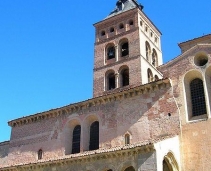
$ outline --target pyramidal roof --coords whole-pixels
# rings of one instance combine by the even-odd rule
[[[116,8],[106,17],[106,19],[119,14],[124,12],[135,8],[138,7],[142,10],[143,8],[143,6],[138,4],[137,0],[118,0],[116,4]]]

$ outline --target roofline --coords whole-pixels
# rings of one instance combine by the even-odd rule
[[[182,44],[185,44],[189,42],[194,41],[198,39],[205,38],[203,37],[211,36],[211,34],[207,34],[205,35],[191,39],[180,43],[178,43],[178,45],[181,49]]]
[[[150,152],[155,150],[155,144],[165,140],[173,138],[178,136],[178,133],[170,135],[164,136],[163,136],[148,140],[143,141],[135,144],[124,145],[107,149],[101,149],[90,151],[85,151],[81,153],[67,155],[62,157],[57,157],[53,159],[51,158],[46,159],[42,159],[38,161],[28,163],[24,163],[5,166],[4,167],[0,167],[2,171],[6,170],[6,171],[10,170],[11,171],[16,171],[17,167],[22,167],[26,168],[28,167],[32,167],[36,168],[37,166],[39,167],[43,167],[50,164],[58,164],[58,163],[63,165],[73,161],[78,162],[83,162],[92,158],[94,159],[99,157],[100,156],[108,156],[108,155],[112,156],[117,157],[120,155],[125,155],[125,153],[132,154],[131,151],[142,153]]]
[[[172,65],[182,59],[182,57],[191,51],[198,47],[203,46],[211,46],[211,43],[207,44],[202,44],[204,43],[200,44],[197,44],[181,54],[172,59],[165,63],[159,66],[158,67],[159,72],[161,68],[161,71],[163,67],[167,66]]]
[[[97,97],[83,101],[67,105],[59,108],[53,109],[39,113],[20,118],[13,120],[9,121],[8,124],[9,126],[13,127],[27,124],[50,118],[68,114],[72,113],[94,106],[102,104],[104,104],[124,98],[126,98],[142,94],[147,93],[151,90],[155,91],[157,90],[156,88],[160,89],[162,86],[166,87],[168,83],[169,85],[171,81],[167,78],[164,79],[161,79],[157,81],[151,82],[146,84],[133,87],[129,86],[122,88],[114,89],[114,91],[108,91],[107,94]]]
[[[155,28],[160,34],[161,36],[162,34],[162,33],[152,21],[149,17],[148,19],[148,17],[142,9],[143,9],[143,6],[139,6],[139,4],[137,7],[124,12],[110,17],[108,18],[106,18],[100,21],[93,24],[94,27],[98,24],[102,22],[106,21],[120,15],[121,14],[131,11],[137,9],[139,9],[147,19],[148,21],[149,19],[149,21]],[[137,1],[136,4],[137,6]]]

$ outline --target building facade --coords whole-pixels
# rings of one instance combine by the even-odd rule
[[[12,128],[10,141],[0,143],[0,171],[7,171],[134,171],[211,171],[210,161],[211,157],[210,129],[211,81],[211,35],[207,35],[184,42],[179,44],[181,51],[181,55],[163,65],[161,46],[161,33],[143,11],[143,7],[135,0],[118,0],[115,9],[103,20],[94,24],[96,32],[95,39],[94,76],[93,98],[88,100],[10,121],[8,123]]]

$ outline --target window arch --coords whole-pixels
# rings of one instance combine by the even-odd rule
[[[112,70],[108,72],[107,71],[106,78],[106,90],[111,90],[116,88],[116,79],[115,74],[113,70]]]
[[[114,32],[114,27],[111,27],[110,29],[110,33]]]
[[[135,171],[134,167],[132,166],[128,167],[123,171]]]
[[[158,59],[157,53],[155,49],[153,49],[152,56],[152,65],[154,66],[158,66],[158,61],[157,63]]]
[[[192,114],[193,116],[197,116],[202,115],[207,113],[206,110],[206,106],[204,90],[203,81],[201,79],[197,78],[193,79],[190,83],[191,102],[192,104]]]
[[[72,144],[72,154],[79,153],[80,153],[80,146],[81,132],[81,127],[82,126],[78,125],[73,129]]]
[[[103,31],[105,30],[101,31],[101,36],[105,36],[105,31]]]
[[[128,55],[129,53],[129,47],[128,42],[126,42],[122,44],[121,49],[121,56],[123,57]]]
[[[41,160],[43,157],[43,153],[42,149],[39,149],[37,154],[38,156],[38,160]]]
[[[124,66],[122,70],[121,68],[120,75],[120,86],[123,87],[129,85],[129,68],[126,66]]]
[[[116,57],[115,48],[114,44],[109,44],[106,49],[106,56],[107,60],[112,59]]]
[[[146,40],[145,44],[146,54],[146,59],[149,61],[151,54],[151,49],[150,45]]]
[[[130,20],[128,21],[130,22],[128,22],[130,26],[134,25],[134,23],[132,19]]]
[[[177,162],[174,156],[170,151],[164,158],[163,161],[163,171],[179,171],[179,167]]]
[[[123,29],[124,28],[124,24],[122,23],[119,24],[119,29]]]
[[[148,82],[152,82],[153,80],[153,76],[152,71],[148,68],[147,72],[148,78]]]
[[[125,145],[131,144],[130,143],[130,136],[127,132],[127,134],[125,134]]]
[[[90,127],[90,137],[89,146],[89,150],[94,150],[99,149],[99,123],[100,122],[96,121],[92,123]]]
[[[159,80],[159,78],[156,74],[155,77],[155,81]]]
[[[208,117],[207,112],[206,105],[207,101],[205,94],[202,71],[201,72],[197,70],[192,70],[185,74],[184,80],[185,94],[186,105],[185,105],[187,113],[187,120],[190,120],[203,119]]]

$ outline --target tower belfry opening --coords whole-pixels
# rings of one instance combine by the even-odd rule
[[[137,0],[117,0],[115,8],[107,17],[98,23],[94,24],[96,31],[95,54],[94,79],[94,97],[106,94],[108,90],[110,91],[115,89],[122,88],[126,87],[126,85],[135,86],[147,83],[154,80],[152,79],[148,80],[148,70],[152,70],[151,76],[152,78],[156,77],[158,79],[162,78],[162,74],[157,70],[157,67],[162,64],[162,55],[160,43],[161,32],[157,28],[147,17],[143,11],[143,6],[138,4]],[[112,70],[112,76],[107,73]],[[122,68],[128,68],[123,72]]]

